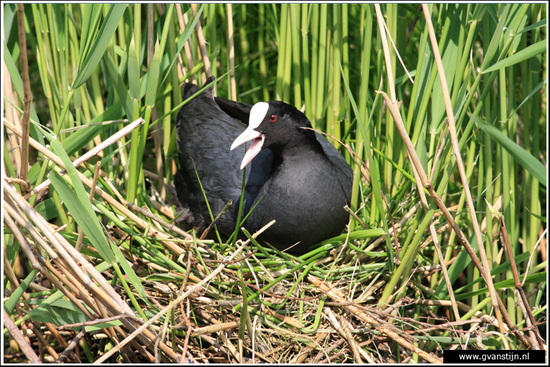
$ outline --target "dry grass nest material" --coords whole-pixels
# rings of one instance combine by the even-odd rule
[[[105,265],[89,242],[84,241],[79,253],[60,230],[44,220],[10,184],[6,184],[7,213],[11,220],[27,224],[22,253],[39,273],[27,292],[40,289],[45,294],[59,290],[87,317],[88,321],[65,325],[26,320],[27,346],[44,362],[159,362],[282,363],[375,362],[382,363],[405,362],[415,357],[430,362],[441,362],[442,348],[423,336],[464,334],[459,325],[431,313],[429,307],[421,308],[422,320],[410,317],[413,307],[404,307],[421,301],[403,298],[383,309],[376,305],[384,284],[383,263],[357,254],[343,246],[302,261],[283,254],[278,256],[267,250],[261,251],[249,240],[224,247],[197,239],[160,219],[134,224],[155,246],[145,249],[120,227],[108,227],[109,238],[116,243],[142,284],[144,293],[139,292],[134,282],[120,282],[112,265],[100,270]],[[39,302],[32,302],[34,294],[24,293],[25,304],[17,304],[19,315],[30,314]],[[7,347],[4,362],[23,361],[24,351]],[[150,256],[154,248],[179,268],[170,266],[170,261],[158,262]],[[492,318],[480,318],[467,322],[492,323]],[[423,350],[438,350],[436,356]],[[92,328],[106,321],[101,328]],[[370,265],[375,271],[365,271]]]

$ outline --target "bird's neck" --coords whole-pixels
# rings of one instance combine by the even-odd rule
[[[301,163],[305,162],[306,163],[326,159],[324,152],[319,144],[312,144],[309,142],[306,144],[290,144],[279,150],[271,148],[274,155],[274,169],[281,168],[282,166],[291,167],[297,163],[295,162]]]
[[[288,137],[288,140],[284,141],[280,141],[278,144],[270,146],[270,148],[275,155],[289,155],[317,153],[322,153],[323,151],[321,146],[317,140],[313,131],[309,130],[302,130],[298,132],[300,133]]]

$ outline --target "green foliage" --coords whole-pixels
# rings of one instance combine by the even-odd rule
[[[31,319],[38,322],[43,322],[52,323],[56,325],[63,325],[89,321],[88,319],[81,310],[80,310],[70,301],[62,299],[51,300],[55,297],[51,297],[51,298],[44,300],[30,302],[30,304],[36,304],[37,306],[30,313]]]

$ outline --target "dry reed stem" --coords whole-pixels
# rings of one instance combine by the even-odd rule
[[[191,336],[195,337],[198,336],[207,334],[211,334],[217,332],[233,329],[238,328],[239,324],[239,323],[235,321],[230,321],[232,322],[227,322],[216,324],[210,325],[203,327],[195,329],[191,332]]]
[[[394,330],[393,329],[390,324],[379,321],[369,314],[368,310],[354,303],[350,304],[344,295],[328,283],[310,275],[308,279],[311,283],[336,302],[341,303],[343,308],[349,311],[357,317],[367,323],[381,333],[387,336],[398,343],[405,348],[417,354],[422,358],[431,363],[442,363],[442,360],[427,353],[400,336],[398,331]]]
[[[455,318],[455,320],[460,320],[460,314],[456,305],[456,301],[452,285],[445,262],[445,258],[442,253],[440,245],[435,227],[434,221],[430,219],[429,227],[431,238],[435,248],[444,278],[449,295],[452,302],[452,307]],[[421,201],[425,214],[429,212],[429,205],[421,183],[418,171],[417,171],[413,165],[413,173],[415,177],[417,188]]]
[[[41,263],[47,266],[51,266],[51,264],[40,257],[39,256],[40,262],[37,261],[31,251],[28,243],[13,221],[10,215],[14,215],[17,216],[17,213],[8,213],[9,215],[4,216],[4,221],[12,231],[18,240],[29,261],[33,264],[33,268],[39,270],[41,274],[45,276],[55,287],[57,289],[63,292],[67,297],[70,300],[86,314],[87,310],[80,307],[80,303],[72,293],[66,291],[66,289],[58,282],[56,278],[51,276],[47,269],[42,266]],[[59,335],[52,325],[46,323],[45,325],[56,338],[62,346],[66,346],[65,340],[59,336]],[[15,285],[14,289],[20,285],[17,280],[10,276],[10,271],[6,273],[6,269],[12,269],[6,261],[5,273],[9,278],[11,283]],[[57,353],[50,347],[49,343],[41,342],[41,345],[45,346],[49,353],[57,360]],[[39,342],[43,340],[42,334],[38,328],[33,323],[33,331],[39,340]],[[23,298],[28,300],[30,298],[26,292],[22,294]],[[13,211],[12,207],[7,204],[5,205],[9,207],[7,211]],[[71,357],[77,359],[74,353],[70,353]]]
[[[181,8],[180,4],[176,4],[176,7],[178,22],[180,29],[180,34],[184,33],[186,25],[188,24],[188,18],[187,13],[183,14]],[[194,63],[189,42],[184,43],[184,52],[186,57],[187,63],[189,70],[192,70],[194,67]],[[183,62],[181,55],[178,55],[178,75],[180,80],[186,73],[184,69]],[[191,83],[197,84],[196,74],[192,74],[188,76]]]
[[[38,356],[32,348],[27,342],[21,331],[17,327],[4,308],[3,309],[3,322],[7,329],[28,359],[29,359],[30,363],[36,364],[40,364],[42,362]]]
[[[227,13],[228,31],[229,53],[229,68],[230,96],[229,98],[233,100],[237,100],[237,93],[235,75],[235,57],[234,36],[233,19],[232,4],[227,4]]]
[[[68,358],[69,354],[73,354],[72,352],[74,348],[78,345],[78,343],[85,335],[86,334],[84,329],[82,329],[69,343],[66,348],[56,360],[56,363],[63,363]]]
[[[149,218],[173,232],[190,240],[194,240],[191,235],[175,225],[167,222],[158,216],[152,213],[148,208],[146,209],[141,208],[134,204],[126,201],[125,204],[132,209]]]
[[[80,296],[80,300],[87,303],[92,309],[96,309],[90,300],[96,300],[103,304],[106,308],[107,313],[114,315],[125,313],[134,314],[128,305],[121,299],[119,295],[95,268],[73,247],[57,232],[51,229],[49,224],[33,209],[15,189],[8,184],[4,184],[4,190],[7,196],[44,235],[52,246],[49,252],[55,252],[54,263],[59,267],[60,273],[55,269],[51,263],[39,258],[48,269],[44,271],[44,267],[39,267],[43,275],[47,276],[83,313],[93,318],[86,309],[81,306],[81,302],[63,287],[57,280],[61,281],[75,293]],[[138,339],[147,346],[151,345],[150,341],[157,337],[149,330],[143,330]],[[137,328],[135,321],[122,318],[122,322],[131,332]],[[160,347],[167,355],[174,359],[176,356],[167,345],[161,342]],[[115,327],[119,334],[125,334],[121,327]],[[49,272],[55,277],[48,277]],[[100,316],[105,318],[105,312]],[[45,241],[38,241],[42,245]],[[144,355],[149,353],[144,350]],[[139,345],[133,342],[134,346]]]
[[[430,182],[423,182],[423,185],[428,191],[437,205],[441,210],[446,219],[456,233],[459,240],[468,253],[472,261],[479,271],[486,284],[492,284],[492,280],[487,281],[487,275],[475,251],[443,202],[432,186]],[[405,144],[411,160],[419,172],[424,172],[417,155],[407,134],[397,106],[393,104],[384,92],[378,91],[376,92],[382,95],[386,103],[388,109],[392,115],[403,140],[408,143]],[[497,300],[500,311],[510,329],[517,330],[512,320],[508,314],[506,308],[501,299],[497,296]],[[527,347],[531,347],[530,343],[519,331],[516,335]],[[499,321],[499,328],[502,326]]]
[[[96,363],[101,363],[117,351],[123,346],[138,336],[150,325],[176,306],[190,295],[201,288],[205,284],[215,277],[225,268],[225,264],[221,263],[216,269],[198,283],[179,296],[168,306],[164,308],[152,318],[137,329],[129,336],[120,342],[116,347],[112,349],[96,361]],[[244,242],[240,241],[241,243],[240,247],[225,260],[230,261],[241,252],[244,247],[248,245],[249,240]]]
[[[393,73],[391,66],[392,64],[389,49],[388,43],[386,35],[387,35],[386,31],[387,27],[385,25],[384,17],[381,11],[379,4],[374,4],[377,20],[381,42],[382,42],[383,54],[385,61],[386,71],[388,79],[387,85],[388,85],[392,103],[397,103]]]
[[[199,20],[196,24],[195,28],[195,32],[197,37],[198,44],[201,52],[202,59],[204,62],[204,68],[206,76],[203,73],[203,78],[202,82],[205,83],[208,77],[212,76],[211,65],[208,54],[208,51],[206,45],[206,41],[204,37],[202,29],[201,20]],[[192,11],[193,13],[193,17],[196,17],[198,12],[196,4],[191,4]],[[212,93],[215,95],[215,88]]]
[[[130,220],[137,224],[141,228],[149,231],[146,235],[163,239],[168,239],[169,237],[164,233],[150,228],[149,224],[100,188],[93,185],[92,181],[80,172],[77,170],[76,172],[83,183],[91,189],[95,187],[96,194],[118,210]],[[51,152],[35,140],[30,137],[30,145],[35,149],[60,167],[65,168],[63,163],[60,158]],[[181,255],[185,250],[170,241],[162,241],[163,245],[172,251],[177,255]],[[21,131],[9,122],[4,119],[5,126],[18,135],[21,135]],[[191,235],[187,234],[186,239],[193,240]],[[114,192],[118,193],[115,187],[111,186]],[[111,182],[105,181],[109,184]]]
[[[420,199],[425,212],[429,212],[429,205],[424,192],[422,185],[426,186],[431,185],[424,170],[421,167],[420,160],[416,154],[410,154],[415,150],[405,130],[400,117],[397,117],[392,113],[397,128],[405,143],[410,159],[414,161],[412,167]],[[433,243],[436,249],[437,256],[442,267],[442,271],[444,278],[450,297],[453,302],[453,310],[456,321],[460,319],[460,315],[457,306],[450,278],[445,264],[445,260],[441,250],[433,220],[429,224],[429,228]],[[386,67],[390,89],[391,97],[391,105],[397,104],[394,82],[389,49],[386,37],[381,36],[386,63]],[[379,5],[375,4],[375,8],[381,35],[388,35],[387,28]],[[395,113],[399,113],[397,107]]]
[[[299,354],[294,359],[289,362],[292,364],[299,364],[303,362],[311,352],[312,352],[317,348],[322,349],[320,343],[330,335],[329,333],[325,332],[319,332],[316,339],[312,341],[312,343],[306,347],[304,351]]]
[[[503,332],[504,328],[497,294],[490,272],[490,268],[483,243],[483,241],[472,198],[458,143],[458,139],[453,110],[448,87],[439,49],[428,8],[426,4],[421,4],[425,18],[440,81],[442,89],[442,95],[444,99],[447,116],[447,120],[451,137],[451,143],[460,177],[462,182],[471,219],[473,226],[473,230],[477,241],[479,254],[483,265],[483,270],[485,273],[485,279],[498,322],[500,331]]]
[[[424,300],[418,299],[416,300],[410,300],[411,304],[417,304],[433,306],[440,306],[447,307],[451,306],[450,301],[444,300]],[[495,317],[484,314],[480,311],[476,311],[473,316],[483,320],[488,323],[495,327],[498,327],[498,323]],[[458,308],[464,312],[464,313],[468,313],[472,311],[472,307],[462,302],[458,301],[457,304]],[[427,286],[420,285],[420,290],[425,293],[431,296],[435,295],[435,291]]]
[[[17,206],[46,237],[59,257],[59,261],[71,271],[83,285],[94,291],[106,299],[114,300],[116,302],[110,302],[113,307],[118,308],[121,313],[124,308],[131,313],[131,309],[127,305],[105,280],[101,274],[73,247],[68,243],[66,239],[56,232],[51,229],[49,223],[28,204],[17,192],[11,185],[4,184],[4,190],[7,195]],[[88,276],[89,274],[93,279],[99,283],[100,287],[96,286]]]
[[[427,177],[423,169],[418,156],[407,133],[398,109],[396,105],[388,98],[387,94],[381,91],[376,92],[382,95],[388,109],[392,115],[397,128],[404,142],[410,159],[419,176],[423,186],[427,189],[434,200],[443,213],[446,218],[451,224],[461,242],[468,252],[474,263],[481,273],[485,274],[482,270],[483,268],[472,247],[467,240],[464,234],[457,225],[449,211],[432,187],[431,182],[427,181]]]
[[[23,102],[24,100],[24,109],[21,124],[22,128],[21,145],[21,164],[19,174],[24,181],[27,181],[29,164],[29,148],[30,126],[30,115],[32,99],[32,94],[30,84],[28,62],[24,16],[24,4],[17,4],[17,17],[20,51],[21,71],[21,75],[24,91]]]
[[[527,326],[530,327],[529,332],[533,349],[545,349],[545,343],[540,334],[537,328],[530,328],[536,324],[536,323],[527,298],[521,282],[515,261],[514,254],[509,239],[503,215],[498,212],[492,214],[497,216],[501,227],[501,234],[506,252],[509,260],[518,297],[518,303],[524,314],[524,316]]]
[[[340,318],[340,320],[338,320],[337,316],[333,313],[331,309],[326,306],[323,311],[337,331],[344,337],[353,353],[354,363],[363,363],[361,356],[360,350],[364,352],[357,344],[350,331],[349,325],[344,318]]]
[[[19,113],[16,107],[14,92],[10,74],[5,62],[2,63],[3,71],[2,76],[4,81],[3,84],[4,114],[5,118],[10,121],[20,121]],[[20,167],[21,163],[21,154],[15,154],[14,149],[19,146],[18,138],[12,133],[8,131],[6,134],[7,138],[3,143],[7,145],[7,149],[10,159],[13,163],[14,167]],[[5,173],[2,177],[6,177]]]
[[[12,232],[22,246],[27,246],[27,252],[28,250],[28,244],[18,227],[9,215],[4,215],[4,222]],[[11,265],[6,257],[4,257],[4,274],[12,285],[12,289],[19,288],[20,284]],[[55,358],[57,358],[57,354],[53,348],[45,340],[42,333],[36,325],[36,323],[32,323],[32,328],[41,345]],[[50,324],[45,324],[52,334],[60,343],[63,347],[64,341]],[[14,324],[16,330],[12,329],[8,326],[10,333],[14,338],[17,344],[19,341],[19,337],[14,333],[21,333]],[[20,345],[18,344],[27,356],[30,354],[25,349],[28,345],[26,341],[28,339],[24,339],[26,345]],[[22,298],[28,301],[31,298],[27,292],[22,292]],[[31,258],[28,260],[32,263],[37,263],[31,252]],[[34,308],[30,304],[26,304],[26,308],[31,310]],[[15,304],[18,310],[18,314],[22,314],[19,309],[19,304]],[[76,357],[73,352],[71,354],[72,358]],[[22,327],[25,331],[24,323]],[[43,358],[39,357],[39,358],[42,362]],[[32,362],[34,358],[29,358]]]
[[[144,123],[144,121],[142,118],[138,118],[138,119],[129,124],[116,133],[93,148],[77,159],[73,162],[73,166],[76,168],[86,161],[95,156],[101,151],[119,140],[123,137],[129,134],[136,128]],[[50,185],[51,181],[48,179],[37,186],[27,195],[24,197],[27,199],[31,196],[36,194]],[[67,173],[65,169],[58,173],[62,176]]]

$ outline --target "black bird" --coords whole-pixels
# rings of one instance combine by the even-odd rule
[[[277,221],[259,237],[260,243],[264,241],[282,250],[300,242],[288,251],[295,253],[304,253],[314,244],[341,233],[347,222],[348,216],[344,208],[350,201],[353,175],[350,167],[341,155],[325,137],[309,129],[311,125],[306,116],[294,107],[280,101],[260,102],[253,106],[213,96],[212,86],[183,106],[177,117],[177,129],[180,169],[175,177],[175,188],[180,205],[189,209],[185,222],[202,230],[212,222],[202,191],[206,194],[212,214],[216,217],[231,199],[234,204],[216,222],[219,233],[229,237],[235,230],[243,179],[242,169],[246,167],[242,218],[249,214],[243,226],[252,234],[272,220]],[[187,83],[184,88],[184,100],[198,92],[198,86]],[[234,118],[248,123],[248,128]],[[251,145],[245,153],[245,146],[248,141]]]

